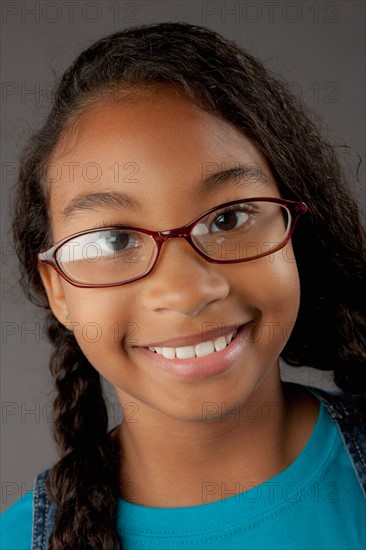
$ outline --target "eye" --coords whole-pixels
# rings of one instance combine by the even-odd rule
[[[95,245],[100,248],[103,252],[117,253],[122,252],[128,249],[135,248],[139,245],[139,241],[135,235],[131,232],[123,231],[105,231],[97,234],[95,241]]]
[[[228,207],[214,214],[214,218],[209,227],[211,233],[222,231],[224,232],[243,229],[250,224],[251,215],[255,210],[249,205],[243,205]]]

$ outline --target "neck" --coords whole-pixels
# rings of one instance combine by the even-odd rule
[[[221,407],[214,420],[210,415],[211,421],[189,421],[172,418],[139,402],[139,422],[123,422],[114,433],[119,442],[122,457],[120,474],[121,498],[144,506],[163,507],[192,506],[225,498],[222,494],[223,490],[232,495],[264,482],[282,471],[292,463],[305,445],[316,422],[318,407],[318,402],[304,390],[283,385],[278,375],[275,385],[273,379],[262,383],[245,402],[232,404],[226,409]],[[122,403],[129,400],[117,390]]]

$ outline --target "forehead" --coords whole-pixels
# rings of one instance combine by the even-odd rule
[[[194,105],[180,88],[163,85],[156,85],[145,89],[122,94],[117,102],[113,96],[97,102],[86,110],[77,120],[73,127],[64,136],[56,148],[49,168],[50,204],[53,218],[59,218],[66,205],[77,194],[83,192],[97,193],[102,190],[126,192],[147,205],[157,204],[187,203],[187,196],[197,195],[200,182],[207,173],[222,170],[234,166],[239,162],[249,163],[263,173],[274,186],[268,165],[264,157],[248,138],[231,123]]]
[[[265,162],[264,158],[245,135],[232,124],[218,115],[205,111],[193,103],[181,88],[169,85],[156,84],[140,90],[111,93],[93,104],[82,113],[73,126],[56,147],[54,157],[61,160],[65,158],[80,157],[90,160],[90,155],[109,156],[116,158],[129,154],[150,156],[152,161],[155,153],[168,152],[169,156],[165,155],[165,161],[171,165],[176,163],[188,153],[193,155],[193,160],[203,154],[211,157],[213,153],[217,154],[216,147],[223,147],[222,157],[227,156],[233,147],[249,154],[259,161]],[[177,156],[177,142],[186,146]]]

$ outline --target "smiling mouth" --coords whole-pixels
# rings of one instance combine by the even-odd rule
[[[239,329],[237,329],[224,336],[224,335],[218,337],[212,340],[200,343],[194,346],[174,347],[147,347],[152,351],[157,354],[162,356],[167,359],[187,359],[206,356],[225,349],[237,335]]]

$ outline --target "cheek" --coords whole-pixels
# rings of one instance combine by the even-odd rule
[[[291,244],[288,244],[287,246],[273,254],[263,258],[263,267],[260,278],[269,300],[275,304],[277,303],[290,311],[293,309],[298,309],[300,297],[300,284],[298,271]]]
[[[126,294],[120,289],[80,289],[71,287],[66,294],[66,298],[71,326],[78,344],[91,363],[95,366],[106,350],[112,351],[114,347],[119,349],[121,340],[133,332],[133,321],[129,319],[130,305],[126,298]]]
[[[269,256],[264,257],[254,262],[250,262],[241,268],[240,294],[244,303],[251,306],[260,335],[266,335],[265,342],[271,342],[280,348],[285,346],[297,318],[300,301],[300,284],[298,270],[290,243],[285,248]]]
[[[284,347],[290,336],[298,315],[300,300],[300,282],[297,267],[295,261],[289,261],[287,257],[280,262],[278,262],[277,267],[274,271],[270,283],[271,287],[269,291],[273,295],[271,307],[273,331],[274,335],[278,331],[281,337],[282,344]]]

